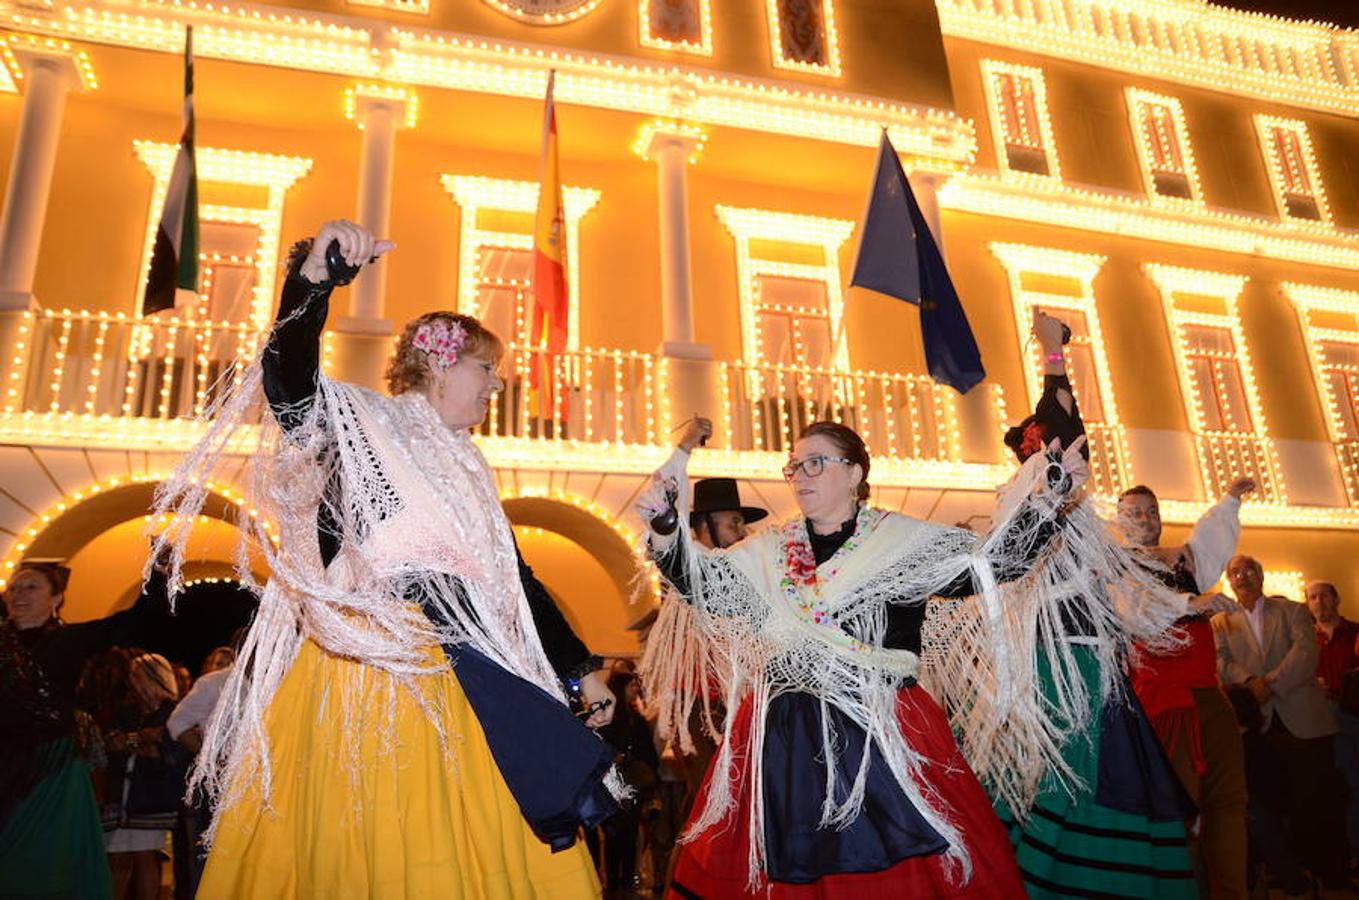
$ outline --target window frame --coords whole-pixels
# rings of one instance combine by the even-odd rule
[[[1334,224],[1306,121],[1257,113],[1253,118],[1279,218],[1286,222],[1310,222],[1329,225]],[[1287,183],[1283,160],[1278,152],[1273,139],[1273,129],[1281,129],[1292,133],[1297,139],[1302,160],[1303,173],[1310,183],[1312,194],[1306,196],[1316,204],[1319,218],[1294,215],[1289,209]]]
[[[1047,99],[1045,74],[1042,68],[1017,64],[986,58],[980,64],[991,132],[996,154],[998,170],[1007,175],[1028,176],[1061,180],[1061,172]],[[998,83],[1002,75],[1015,79],[1027,79],[1032,83],[1035,125],[1041,145],[1037,150],[1041,152],[1048,171],[1044,174],[1013,168],[1010,163],[1009,150],[1003,108],[1005,101]]]
[[[1145,191],[1149,199],[1157,203],[1204,205],[1202,186],[1182,104],[1178,98],[1128,86],[1125,91],[1128,115]],[[1149,141],[1143,111],[1149,106],[1165,106],[1170,113],[1172,138],[1176,142],[1184,172],[1175,174],[1183,174],[1190,196],[1185,198],[1157,191],[1154,164],[1154,151]]]

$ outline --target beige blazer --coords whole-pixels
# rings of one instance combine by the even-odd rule
[[[1223,685],[1240,684],[1252,677],[1270,678],[1273,695],[1262,708],[1264,716],[1276,715],[1294,737],[1309,739],[1334,734],[1338,729],[1324,693],[1316,679],[1319,651],[1311,616],[1304,605],[1279,597],[1265,597],[1258,602],[1263,603],[1261,640],[1257,642],[1244,609],[1214,616],[1211,622],[1215,639],[1219,679]]]

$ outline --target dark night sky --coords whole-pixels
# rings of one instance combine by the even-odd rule
[[[1305,20],[1316,19],[1352,28],[1359,28],[1359,3],[1354,0],[1211,0],[1217,5],[1246,10],[1265,12],[1289,18]]]

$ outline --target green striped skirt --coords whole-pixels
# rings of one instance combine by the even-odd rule
[[[1100,782],[1101,737],[1110,717],[1096,716],[1088,734],[1072,740],[1064,750],[1064,759],[1084,784],[1074,797],[1051,773],[1045,780],[1026,820],[1021,823],[1002,800],[995,801],[996,809],[1011,838],[1030,898],[1194,898],[1198,897],[1183,818],[1158,821],[1137,812],[1126,811],[1098,802],[1107,794]],[[1138,794],[1138,783],[1163,782],[1174,777],[1157,746],[1155,755],[1118,754],[1117,767],[1105,766],[1106,781],[1114,773],[1120,782],[1115,793],[1125,796]],[[1075,651],[1084,678],[1093,696],[1099,688],[1098,662],[1091,648],[1076,646]],[[1046,687],[1052,685],[1045,667],[1041,668]],[[1147,771],[1158,765],[1166,771]],[[1119,709],[1122,718],[1130,714]]]

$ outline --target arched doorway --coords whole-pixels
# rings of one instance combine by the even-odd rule
[[[526,560],[556,599],[571,624],[592,651],[605,656],[633,656],[639,652],[638,636],[633,626],[654,603],[648,583],[638,592],[636,582],[636,558],[626,530],[610,522],[603,510],[596,510],[585,500],[563,495],[550,497],[523,496],[506,498],[503,502]]]

